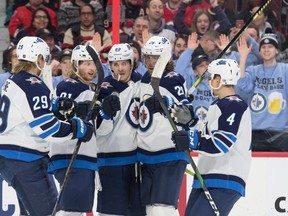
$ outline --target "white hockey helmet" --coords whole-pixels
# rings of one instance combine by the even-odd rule
[[[210,73],[210,77],[213,79],[216,74],[220,75],[221,77],[221,84],[224,85],[236,85],[240,77],[240,68],[238,64],[235,60],[229,59],[218,59],[211,62],[208,67],[208,73]]]
[[[133,50],[129,44],[127,43],[122,43],[118,44],[114,44],[110,50],[108,54],[108,64],[111,71],[110,64],[111,62],[115,61],[126,60],[130,60],[131,62],[131,71],[133,68],[134,58],[134,54]]]
[[[152,36],[145,44],[142,50],[143,54],[146,55],[160,55],[165,52],[169,52],[172,56],[172,47],[170,42],[166,37],[156,36]]]
[[[41,55],[43,56],[45,62],[47,63],[49,62],[51,57],[50,54],[50,50],[46,42],[42,39],[38,37],[30,36],[24,36],[18,43],[16,49],[17,56],[18,60],[25,60],[31,62],[37,62],[38,56]]]
[[[79,65],[79,61],[92,60],[93,60],[91,56],[86,49],[86,46],[82,45],[77,45],[73,50],[72,52],[71,61],[77,69]]]

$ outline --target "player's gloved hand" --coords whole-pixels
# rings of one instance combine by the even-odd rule
[[[171,110],[171,116],[175,122],[175,123],[185,127],[188,126],[188,127],[193,126],[197,123],[198,119],[198,117],[194,112],[193,107],[192,105],[180,104],[174,104],[173,108]]]
[[[78,105],[76,109],[75,110],[76,116],[82,119],[86,119],[86,116],[89,121],[90,120],[94,120],[97,116],[99,114],[100,106],[100,102],[98,101],[96,101],[96,105],[94,106],[93,110],[90,111],[90,113],[89,113],[89,109],[91,105],[91,101],[85,101],[83,102],[78,102]],[[88,113],[90,115],[87,117]]]
[[[175,144],[177,151],[183,151],[191,149],[197,149],[199,141],[200,135],[197,130],[193,129],[192,129],[188,131],[182,131],[172,132],[172,137],[171,139]]]
[[[105,119],[111,119],[116,116],[117,111],[119,111],[121,109],[120,102],[118,95],[112,94],[104,98],[102,103],[101,106],[102,110],[101,108],[100,115]]]
[[[149,111],[153,114],[158,112],[163,113],[163,110],[157,97],[153,95],[154,96],[152,96],[145,100],[145,105]],[[168,110],[169,112],[172,106],[173,108],[174,103],[175,103],[173,98],[169,96],[163,96],[164,101],[166,106]]]
[[[80,118],[74,117],[75,118],[71,118],[69,121],[72,127],[73,136],[72,139],[76,139],[77,138],[82,142],[86,142],[90,140],[93,134],[93,125],[87,121],[81,120]]]
[[[62,120],[66,120],[71,118],[74,117],[75,113],[75,110],[77,106],[77,101],[76,103],[73,99],[64,97],[55,97],[57,98],[53,98],[51,102],[52,104],[52,109],[55,114],[58,118]]]

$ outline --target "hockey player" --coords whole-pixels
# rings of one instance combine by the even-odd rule
[[[239,198],[245,195],[245,183],[247,179],[250,167],[251,159],[251,137],[252,129],[250,111],[246,103],[236,95],[234,88],[240,76],[240,70],[236,61],[229,59],[218,59],[209,64],[208,69],[210,83],[212,94],[219,98],[213,102],[209,108],[207,116],[208,120],[205,125],[199,124],[187,131],[173,132],[172,139],[176,144],[176,146],[179,151],[191,149],[199,153],[198,160],[198,168],[201,173],[205,183],[219,211],[221,216],[227,216]],[[198,179],[195,176],[186,209],[185,216],[200,215],[214,215],[213,211]],[[184,113],[181,107],[177,106],[171,110],[176,122],[180,123],[195,118],[188,113]]]
[[[86,212],[91,212],[94,203],[95,181],[95,173],[98,169],[97,160],[97,153],[96,138],[94,134],[91,140],[80,148],[68,182],[63,193],[59,208],[61,210],[55,215],[60,216],[68,215],[71,216],[80,216]],[[79,45],[73,49],[71,59],[75,73],[72,73],[70,78],[64,80],[57,85],[56,90],[57,100],[62,100],[63,107],[66,102],[68,108],[70,102],[66,98],[72,99],[78,103],[77,108],[75,108],[76,116],[82,118],[86,117],[89,104],[92,100],[94,93],[95,84],[91,82],[96,76],[97,72],[95,64],[92,59],[85,46]],[[72,140],[61,144],[62,145],[53,144],[51,147],[50,156],[49,171],[53,173],[58,182],[62,185],[74,148],[76,140]],[[69,114],[68,111],[65,117],[69,119],[73,112]],[[95,116],[91,116],[91,122],[93,122]]]
[[[18,197],[26,210],[26,215],[36,216],[43,215],[51,215],[56,199],[56,189],[52,187],[47,174],[48,156],[49,148],[48,141],[61,143],[73,139],[77,138],[84,142],[89,141],[93,133],[93,129],[92,125],[77,118],[72,118],[67,122],[59,121],[52,113],[50,99],[50,92],[48,88],[39,77],[45,65],[49,61],[50,55],[49,48],[43,40],[37,37],[24,37],[19,42],[16,49],[17,55],[19,62],[14,68],[12,76],[8,78],[2,90],[0,103],[2,108],[0,114],[1,119],[0,130],[0,172],[5,181],[15,189]]]
[[[103,119],[97,131],[98,158],[99,166],[99,173],[102,186],[102,190],[98,192],[97,212],[102,216],[107,215],[127,215],[136,216],[145,215],[145,207],[140,207],[139,184],[139,177],[137,180],[137,172],[134,170],[137,169],[137,149],[136,134],[138,126],[138,112],[139,98],[136,97],[137,90],[141,79],[141,75],[135,72],[134,55],[133,50],[128,43],[114,44],[108,54],[108,65],[111,71],[112,75],[106,77],[102,86],[100,93],[100,98],[105,97],[106,102],[110,97],[109,102],[114,113],[113,115],[107,115],[105,111],[102,114]],[[119,95],[121,106],[121,110],[117,113],[118,102],[115,103],[116,91]],[[106,103],[102,102],[102,107],[105,108]]]
[[[139,89],[140,95],[139,125],[138,136],[138,160],[142,163],[141,168],[142,177],[141,192],[142,202],[146,207],[147,216],[154,216],[179,215],[177,210],[180,191],[182,180],[187,163],[185,154],[182,152],[177,152],[169,134],[173,131],[169,122],[165,116],[158,100],[154,93],[152,86],[150,85],[152,72],[159,57],[162,53],[167,52],[171,53],[171,44],[167,38],[158,36],[152,36],[145,44],[142,51],[144,55],[145,65],[148,70],[142,78]],[[173,71],[173,63],[171,60],[166,66],[160,82],[160,92],[164,97],[169,109],[173,101],[187,103],[185,81],[181,75]]]

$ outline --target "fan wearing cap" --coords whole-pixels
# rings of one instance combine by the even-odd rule
[[[136,72],[142,75],[143,76],[147,70],[147,69],[144,64],[143,64],[141,60],[142,60],[142,56],[141,53],[142,53],[140,44],[136,41],[132,40],[130,40],[126,42],[131,46],[131,47],[134,53],[135,63],[135,72]]]
[[[60,75],[52,77],[53,81],[53,87],[56,88],[56,87],[61,81],[70,77],[73,72],[72,64],[71,60],[72,50],[68,49],[64,49],[66,50],[63,50],[61,56],[59,60],[60,62],[59,68],[60,72]]]
[[[188,38],[187,45],[187,49],[182,53],[177,61],[176,65],[175,70],[179,73],[185,78],[186,84],[187,89],[190,89],[197,79],[205,73],[208,67],[209,61],[209,57],[204,52],[200,52],[196,53],[194,51],[198,46],[197,33],[192,33]],[[209,105],[213,102],[215,98],[211,94],[207,74],[205,74],[203,79],[197,87],[197,89],[193,93],[193,99],[192,103],[195,112],[198,116],[199,120],[205,122],[207,117],[207,113]]]
[[[257,151],[288,151],[288,145],[287,143],[288,135],[287,131],[288,125],[287,119],[288,115],[288,109],[286,105],[286,101],[288,97],[288,64],[284,63],[279,63],[275,60],[278,53],[278,42],[275,34],[264,34],[260,41],[260,54],[264,63],[262,64],[245,68],[245,64],[249,53],[251,50],[251,46],[247,46],[246,41],[241,37],[238,46],[238,50],[240,54],[240,58],[241,78],[238,82],[238,88],[243,92],[247,94],[252,93],[252,97],[250,99],[250,105],[252,116],[252,124],[253,128],[252,141],[252,150]]]

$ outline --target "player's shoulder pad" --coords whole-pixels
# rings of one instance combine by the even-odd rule
[[[49,89],[46,85],[43,80],[42,80],[37,76],[24,71],[21,72],[16,74],[14,74],[8,79],[10,79],[15,83],[16,83],[18,87],[22,89],[27,95],[32,95],[30,96],[37,95],[48,95],[50,94],[50,90]]]
[[[173,86],[184,85],[185,81],[184,77],[180,74],[174,71],[167,71],[163,73],[160,84],[162,86]]]
[[[227,112],[229,109],[232,112],[236,111],[239,112],[244,112],[248,107],[247,103],[241,98],[237,95],[231,95],[219,100],[217,104],[217,105],[222,112]]]

